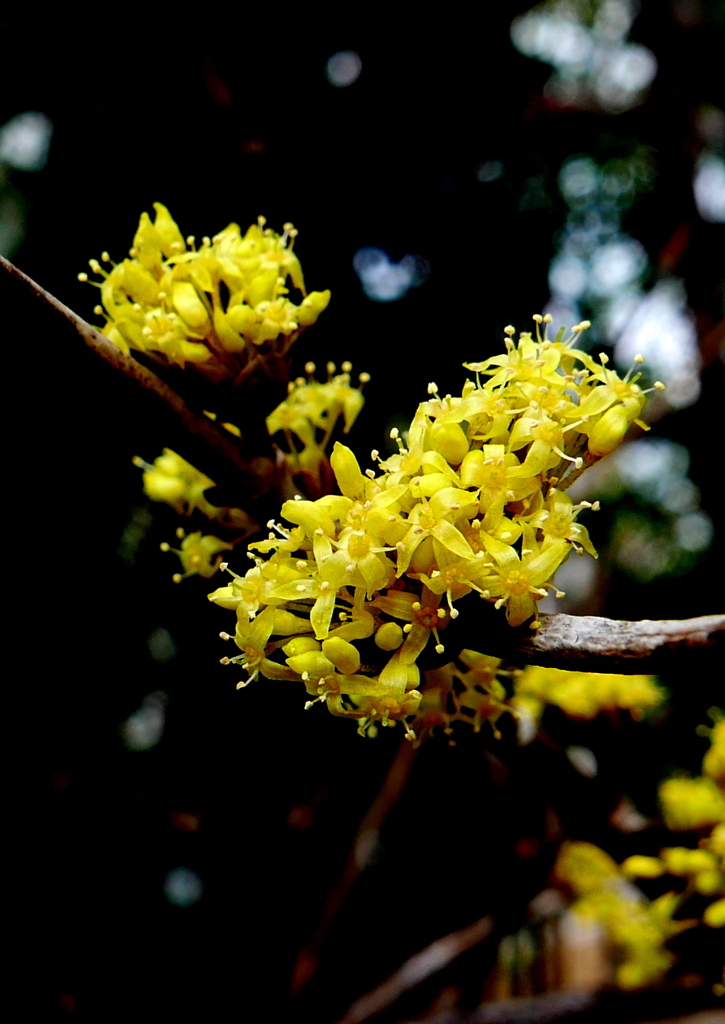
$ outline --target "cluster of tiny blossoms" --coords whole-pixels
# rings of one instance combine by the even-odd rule
[[[316,365],[310,361],[305,366],[306,376],[289,382],[287,396],[266,419],[267,432],[273,437],[281,433],[284,437],[287,451],[282,451],[289,475],[296,478],[300,473],[302,488],[308,496],[327,493],[332,485],[327,448],[338,421],[342,418],[344,434],[348,433],[365,403],[361,388],[370,380],[370,374],[360,373],[358,388],[351,385],[352,363],[344,361],[338,374],[335,363],[327,363],[328,382],[320,382],[315,379]]]
[[[665,823],[670,829],[691,832],[694,842],[692,846],[672,846],[661,849],[657,856],[632,855],[619,865],[603,850],[587,842],[568,842],[563,845],[554,869],[554,878],[567,887],[576,898],[571,908],[577,914],[598,921],[618,954],[616,981],[620,987],[632,989],[659,981],[675,962],[675,957],[666,947],[668,940],[678,933],[701,923],[709,928],[725,928],[725,801],[717,788],[725,785],[725,719],[719,718],[710,732],[711,745],[703,761],[703,776],[697,780],[680,780],[711,784],[707,807],[698,793],[668,793],[666,781],[659,789]],[[650,902],[638,886],[654,879],[661,879],[667,883],[667,890]],[[716,991],[723,995],[725,988],[717,984]],[[678,813],[674,818],[671,813],[677,805]]]
[[[249,545],[254,566],[209,596],[212,601],[236,613],[235,641],[242,653],[222,662],[240,664],[249,674],[240,687],[258,676],[303,681],[313,702],[324,702],[333,714],[358,719],[362,732],[376,720],[385,725],[403,720],[412,739],[422,699],[419,657],[431,641],[440,657],[446,628],[459,613],[455,603],[472,592],[504,609],[509,625],[537,627],[536,604],[547,592],[555,571],[571,551],[595,553],[585,528],[576,521],[588,502],[574,503],[564,490],[584,468],[615,449],[641,412],[647,397],[630,371],[625,378],[571,345],[588,323],[577,325],[569,337],[546,338],[547,317],[536,316],[536,336],[524,332],[515,344],[513,328],[506,328],[506,354],[466,365],[476,378],[465,382],[460,396],[440,396],[436,384],[429,385],[429,398],[418,407],[405,441],[393,430],[399,453],[383,461],[373,452],[378,469],[362,472],[353,451],[337,442],[330,462],[341,493],[306,501],[299,496],[284,503],[280,514],[292,527],[272,522],[269,539]]]
[[[192,364],[213,380],[239,376],[261,347],[264,355],[285,353],[302,329],[314,323],[329,302],[330,291],[305,293],[303,274],[293,247],[296,230],[288,223],[281,236],[266,227],[263,217],[243,234],[234,222],[212,238],[204,236],[198,249],[193,235],[185,239],[165,206],[155,202],[155,222],[143,212],[128,258],[115,265],[104,251],[101,262],[111,265],[109,271],[96,260],[90,260],[91,271],[102,276],[101,303],[94,312],[107,316],[103,334],[124,353],[134,349],[176,366]],[[304,296],[299,306],[290,301],[287,280]],[[83,272],[78,279],[89,280]]]
[[[528,665],[522,672],[515,675],[512,705],[521,717],[538,724],[546,704],[558,707],[570,717],[587,720],[594,719],[601,711],[627,710],[635,720],[640,720],[645,713],[658,707],[665,699],[665,692],[657,686],[654,677],[646,675],[625,675],[576,672]]]

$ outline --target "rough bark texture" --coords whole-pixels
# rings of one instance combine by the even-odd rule
[[[540,615],[542,624],[539,631],[503,630],[496,636],[487,639],[487,653],[523,660],[530,664],[594,672],[655,673],[692,657],[725,644],[725,614],[708,615],[684,620],[653,620],[623,621],[591,616],[557,615]]]

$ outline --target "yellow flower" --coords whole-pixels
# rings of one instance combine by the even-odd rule
[[[715,722],[711,732],[711,746],[705,755],[702,767],[703,773],[718,782],[725,787],[725,717]]]
[[[197,574],[207,579],[215,574],[222,561],[222,552],[232,550],[233,545],[212,535],[204,535],[199,531],[184,536],[183,531],[179,531],[182,541],[180,549],[173,549],[166,543],[161,545],[162,550],[167,551],[172,550],[179,556],[184,570],[183,574],[176,573],[173,578],[175,582],[180,582],[183,578]]]
[[[725,797],[714,780],[708,777],[701,777],[692,779],[684,778],[671,778],[662,783],[659,788],[659,798],[664,818],[668,828],[673,831],[683,831],[711,826],[725,821]]]
[[[212,480],[170,449],[166,448],[161,456],[157,457],[151,465],[136,457],[134,464],[144,469],[143,480],[145,493],[153,500],[167,502],[181,514],[187,514],[195,508],[203,509],[209,504],[204,497],[204,491],[215,485]]]

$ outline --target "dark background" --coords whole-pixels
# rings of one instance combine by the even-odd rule
[[[555,847],[545,808],[554,808],[564,834],[604,844],[616,856],[658,849],[661,833],[622,837],[606,821],[622,792],[655,818],[655,783],[676,765],[697,772],[706,743],[693,732],[718,697],[716,671],[665,680],[678,710],[656,725],[548,721],[552,743],[517,750],[510,726],[501,741],[461,734],[455,749],[434,740],[419,753],[408,787],[322,949],[321,968],[291,1009],[285,1004],[295,956],[312,935],[361,818],[379,788],[401,736],[397,729],[366,742],[318,708],[304,715],[302,695],[264,680],[237,694],[215,635],[229,623],[204,599],[210,585],[196,578],[173,587],[171,558],[157,551],[178,525],[172,510],[144,502],[132,454],[151,459],[179,435],[166,413],[103,365],[21,296],[2,292],[12,432],[10,555],[22,548],[24,651],[10,689],[29,693],[9,780],[21,807],[18,949],[49,1019],[66,1013],[82,1019],[283,1019],[328,1022],[430,940],[492,912],[499,935],[520,925],[527,901],[544,885]],[[461,386],[460,362],[493,354],[507,322],[524,328],[548,299],[547,273],[566,211],[557,187],[558,168],[574,153],[604,157],[642,143],[654,156],[656,184],[625,216],[624,226],[648,251],[650,287],[671,263],[673,235],[687,225],[675,267],[702,337],[711,338],[722,313],[723,228],[699,218],[691,194],[699,108],[722,103],[722,7],[704,2],[644,3],[629,37],[654,51],[659,71],[645,104],[620,115],[556,105],[543,97],[550,66],[517,53],[508,37],[511,19],[529,4],[486,5],[482,21],[457,5],[427,20],[411,7],[399,28],[381,6],[344,25],[314,12],[271,12],[264,18],[218,11],[133,24],[128,11],[39,24],[27,16],[3,22],[0,123],[25,110],[43,111],[55,127],[48,165],[36,174],[15,172],[10,183],[25,218],[25,237],[11,257],[26,273],[91,321],[94,296],[75,276],[103,248],[119,259],[130,244],[140,211],[162,200],[186,233],[212,234],[234,219],[244,227],[263,212],[272,228],[293,220],[308,289],[332,288],[332,305],[294,353],[295,373],[307,360],[350,359],[373,377],[352,443],[362,453],[378,445],[392,415],[410,416],[432,376],[444,391]],[[716,527],[712,549],[683,575],[640,583],[613,568],[602,613],[622,618],[691,616],[719,610],[721,600],[722,364],[708,352],[699,403],[661,418],[655,431],[690,448],[692,478]],[[430,279],[396,303],[370,302],[353,270],[352,255],[367,244],[383,248],[394,259],[418,253],[430,263]],[[495,946],[494,939],[467,955],[409,1009],[419,1013],[445,982],[458,986],[464,1006],[479,1000]],[[152,750],[130,751],[122,743],[121,725],[154,693],[166,694],[164,735]],[[197,873],[205,890],[193,906],[175,906],[164,895],[164,878],[180,865]],[[346,48],[360,53],[363,74],[348,88],[333,89],[324,76],[327,58]],[[573,741],[595,750],[601,771],[594,781],[579,777],[560,751]],[[489,161],[502,161],[502,176],[482,183],[476,172]],[[539,205],[522,202],[534,179],[545,197]],[[537,856],[522,855],[521,837],[534,837]]]

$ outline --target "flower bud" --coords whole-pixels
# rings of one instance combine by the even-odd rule
[[[399,624],[392,622],[386,622],[377,631],[374,638],[376,645],[381,649],[387,651],[392,651],[401,646],[404,636],[402,629]]]
[[[334,665],[337,670],[345,675],[353,675],[360,670],[361,662],[359,652],[352,644],[339,637],[332,637],[322,642],[322,649],[324,654]]]
[[[463,460],[469,449],[469,443],[465,433],[459,424],[451,422],[436,422],[431,426],[430,439],[432,447],[443,455],[447,462],[452,465],[459,465]]]

